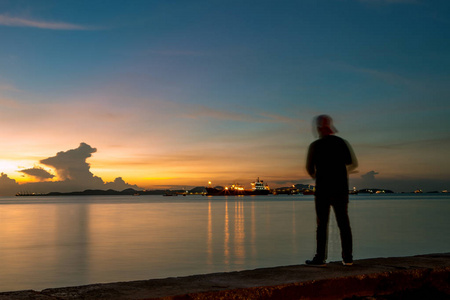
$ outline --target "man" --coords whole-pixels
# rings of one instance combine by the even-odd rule
[[[325,266],[327,255],[328,223],[330,211],[330,207],[333,207],[340,233],[343,263],[345,265],[353,265],[352,244],[352,236],[348,213],[348,172],[357,167],[357,161],[349,144],[341,138],[334,135],[337,131],[333,125],[331,117],[327,115],[321,115],[315,118],[316,127],[320,138],[311,144],[308,151],[306,166],[307,171],[311,177],[315,179],[316,183],[315,196],[315,207],[317,219],[317,226],[316,237],[317,245],[315,257],[311,260],[307,260],[305,264],[319,266]]]

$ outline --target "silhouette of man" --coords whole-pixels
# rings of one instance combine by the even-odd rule
[[[316,253],[313,259],[305,261],[307,265],[325,266],[327,257],[328,224],[330,211],[330,207],[333,207],[339,229],[342,249],[343,265],[353,265],[352,242],[352,235],[348,213],[348,194],[349,190],[348,183],[348,172],[357,167],[357,161],[349,144],[343,139],[334,135],[337,131],[333,124],[331,117],[327,115],[320,115],[315,118],[315,125],[319,135],[319,139],[313,142],[310,146],[308,152],[306,166],[307,171],[311,177],[315,179],[316,183],[315,196],[315,207],[317,219],[317,223],[316,240],[317,244]]]

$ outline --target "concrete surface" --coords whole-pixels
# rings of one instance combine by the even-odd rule
[[[356,261],[353,266],[344,266],[339,262],[333,262],[324,267],[315,267],[303,265],[287,266],[226,273],[219,273],[162,279],[89,285],[76,287],[52,288],[39,291],[30,290],[0,293],[0,300],[9,299],[40,299],[44,300],[87,299],[174,299],[316,299],[421,299],[425,296],[429,299],[450,299],[450,253],[406,257],[365,259]]]

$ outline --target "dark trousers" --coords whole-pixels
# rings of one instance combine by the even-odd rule
[[[326,260],[327,256],[328,225],[329,221],[330,207],[332,206],[335,214],[338,227],[339,227],[342,250],[342,258],[346,261],[352,261],[353,258],[352,253],[352,235],[348,213],[348,196],[346,197],[316,197],[315,204],[317,220],[317,227],[316,236],[317,244],[316,257],[320,260]]]

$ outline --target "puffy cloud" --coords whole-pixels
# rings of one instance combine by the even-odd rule
[[[19,171],[30,176],[32,176],[38,179],[39,180],[43,180],[50,179],[55,177],[56,176],[52,174],[41,168],[29,168],[31,169],[27,169],[21,170]]]
[[[9,178],[7,174],[1,173],[0,176],[0,186],[1,184],[3,188],[4,185],[10,186],[8,185],[17,185],[17,182],[13,179]]]
[[[9,178],[7,174],[1,173],[0,176],[0,189],[1,195],[13,195],[17,193],[18,192],[19,184],[13,179]]]
[[[131,185],[125,182],[122,178],[123,177],[118,177],[113,181],[115,182],[109,182],[105,184],[105,189],[122,190],[129,188],[139,189],[140,188],[136,185]]]
[[[92,153],[96,153],[97,149],[92,147],[85,143],[81,143],[78,148],[69,150],[65,152],[58,152],[56,156],[41,160],[40,163],[54,168],[57,173],[58,177],[62,180],[83,181],[89,181],[93,179],[98,180],[99,178],[94,176],[90,171],[90,165],[86,161],[86,159],[92,156]]]
[[[373,171],[368,172],[365,174],[361,175],[361,176],[364,180],[368,180],[371,181],[375,180],[375,175],[378,175],[379,173],[372,170]]]
[[[59,152],[55,156],[40,160],[40,163],[50,167],[54,169],[58,177],[58,181],[45,181],[45,179],[50,179],[56,177],[49,172],[41,168],[37,167],[21,170],[20,172],[42,180],[41,182],[35,182],[19,184],[13,179],[9,178],[8,175],[1,173],[0,180],[0,195],[13,195],[19,192],[33,192],[38,193],[82,191],[88,189],[111,189],[120,191],[125,189],[132,188],[137,190],[142,189],[136,185],[131,185],[127,183],[120,177],[116,178],[113,182],[109,182],[105,183],[100,177],[95,176],[90,170],[90,165],[86,160],[98,150],[85,143],[81,143],[78,148]]]
[[[382,180],[381,181],[376,179],[376,175],[380,174],[379,173],[373,170],[363,174],[358,178],[350,178],[350,182],[351,186],[357,186],[358,189],[369,188],[383,188],[388,189],[388,188],[385,184],[386,182]]]

